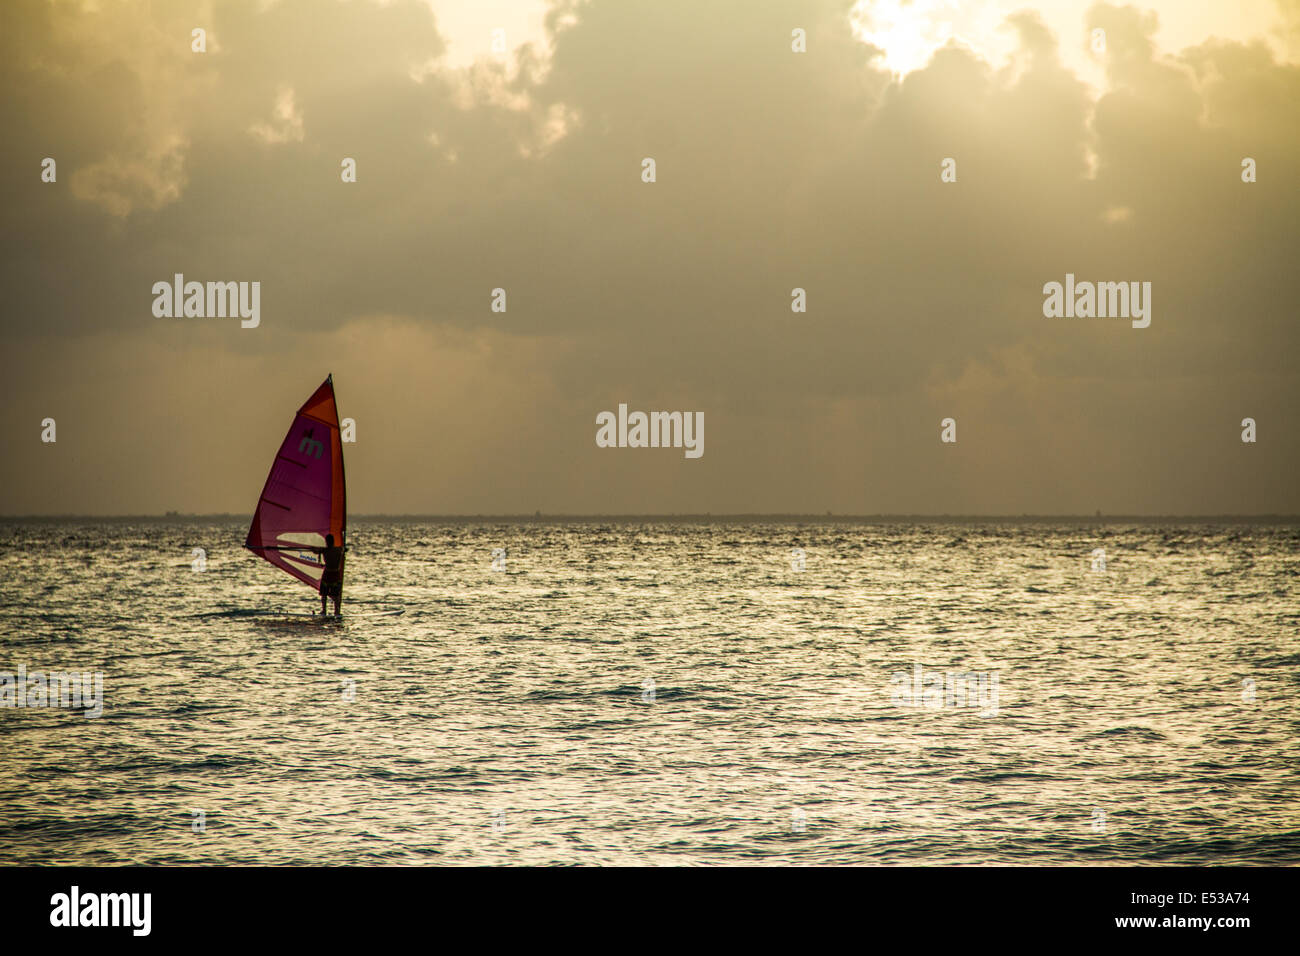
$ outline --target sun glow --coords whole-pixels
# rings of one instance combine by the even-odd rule
[[[947,0],[859,0],[850,13],[851,25],[856,38],[882,50],[878,62],[892,73],[901,76],[924,67],[937,50],[953,40],[969,48],[991,63],[999,64],[1014,47],[1014,36],[1003,26],[1006,13],[997,3]]]
[[[888,70],[901,75],[922,68],[937,49],[953,36],[953,4],[939,0],[862,0],[852,9],[851,18],[855,35],[861,40],[882,50],[881,61]]]

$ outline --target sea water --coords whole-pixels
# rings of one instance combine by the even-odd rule
[[[1211,864],[1300,862],[1300,601],[1300,529],[1295,524],[1077,521],[351,521],[342,622],[312,621],[317,594],[242,548],[246,519],[0,522],[0,672],[102,674],[102,713],[51,705],[0,707],[0,863],[95,864]]]

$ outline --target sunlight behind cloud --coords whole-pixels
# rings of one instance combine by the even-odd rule
[[[468,67],[480,58],[500,56],[492,51],[493,30],[502,29],[507,58],[513,58],[522,45],[532,44],[536,53],[549,58],[549,37],[545,27],[545,17],[550,5],[544,0],[479,0],[473,3],[465,3],[458,0],[427,0],[435,16],[438,30],[448,45],[440,65],[453,68]]]
[[[958,3],[951,0],[861,0],[851,9],[850,18],[854,35],[860,40],[882,50],[879,62],[887,69],[900,77],[924,67],[936,50],[953,40],[971,48],[984,59],[996,64],[1014,48],[1014,40],[998,28],[1006,12],[989,3]]]
[[[1019,11],[1032,10],[1058,39],[1060,56],[1065,65],[1096,91],[1106,88],[1104,58],[1090,50],[1086,16],[1097,0],[1055,0],[1049,3],[1026,3],[1021,0],[858,0],[849,13],[854,37],[883,51],[875,62],[900,78],[924,67],[939,48],[952,41],[969,48],[996,68],[1004,66],[1016,50],[1016,36],[1005,27],[1007,17]],[[1278,12],[1273,0],[1241,0],[1234,9],[1188,4],[1182,0],[1144,0],[1135,6],[1156,13],[1159,25],[1155,38],[1158,51],[1173,54],[1212,36],[1242,42],[1265,37],[1276,56],[1287,57],[1286,31],[1274,30]]]

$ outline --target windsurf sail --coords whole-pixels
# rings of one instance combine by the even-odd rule
[[[324,567],[323,554],[308,549],[326,547],[325,535],[332,534],[334,546],[343,546],[346,516],[344,474],[341,435],[331,374],[300,408],[275,458],[257,506],[245,544],[249,550],[319,591]]]

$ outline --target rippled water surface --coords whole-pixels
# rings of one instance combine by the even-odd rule
[[[50,708],[0,709],[0,862],[76,864],[903,863],[1300,863],[1299,529],[1294,525],[1173,524],[421,523],[358,521],[351,526],[343,622],[311,621],[314,593],[242,549],[244,521],[0,523],[0,671],[102,670],[103,716]],[[998,689],[994,707],[931,696],[942,707],[904,706],[919,664],[924,675],[973,672]],[[207,571],[192,570],[193,548],[206,549]],[[492,570],[494,548],[506,549],[506,569]],[[1095,548],[1104,548],[1105,571],[1092,569]]]

